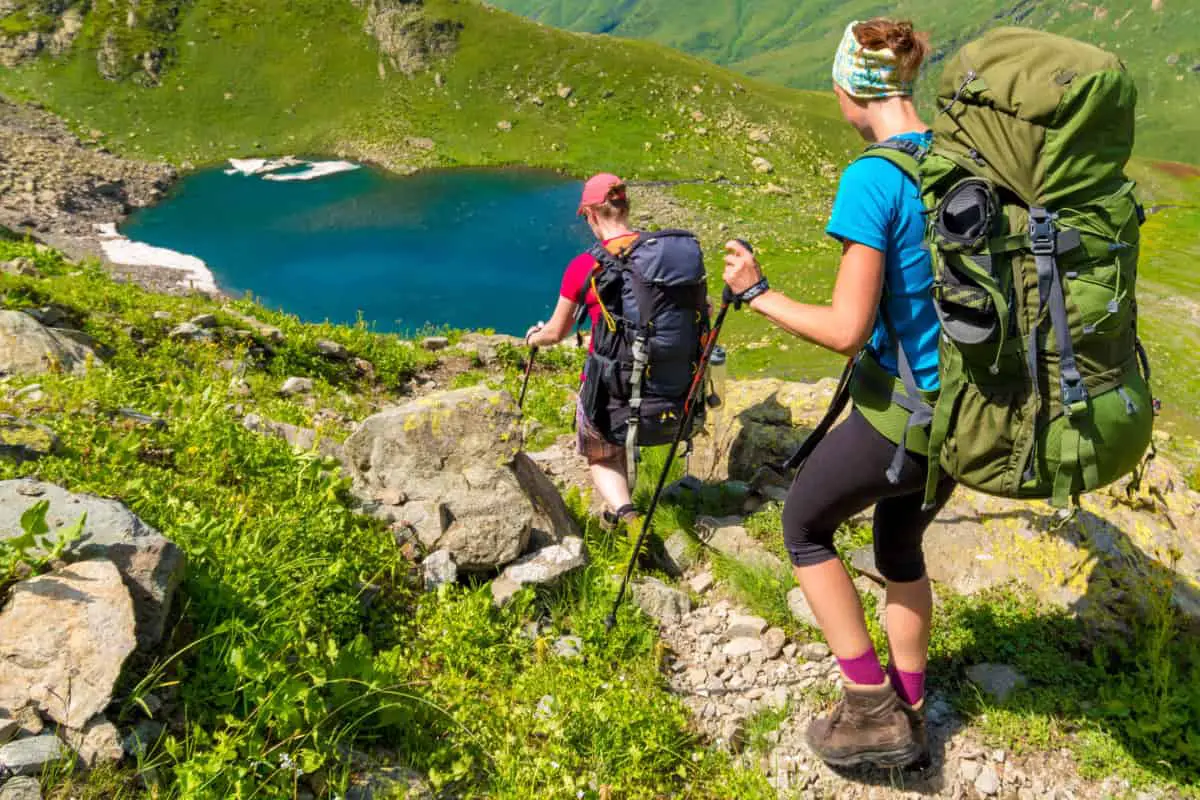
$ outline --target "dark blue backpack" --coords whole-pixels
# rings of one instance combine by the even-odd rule
[[[630,448],[631,459],[639,445],[656,446],[672,442],[680,424],[710,326],[705,268],[700,244],[690,232],[676,230],[640,233],[634,243],[615,256],[598,243],[590,252],[599,263],[586,289],[593,289],[601,304],[601,316],[592,333],[594,348],[587,361],[581,395],[585,415],[609,442]],[[703,418],[703,402],[694,413],[692,428]]]

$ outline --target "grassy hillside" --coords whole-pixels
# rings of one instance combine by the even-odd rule
[[[722,243],[733,234],[753,240],[776,285],[805,301],[827,302],[838,255],[837,246],[822,234],[840,169],[862,145],[840,118],[830,94],[795,90],[754,80],[648,42],[575,34],[538,25],[475,3],[429,0],[421,10],[425,21],[458,30],[456,51],[409,75],[396,71],[364,28],[367,10],[341,0],[198,0],[182,7],[170,30],[154,32],[156,47],[166,54],[157,87],[131,79],[115,82],[101,77],[96,58],[113,10],[89,17],[71,55],[0,72],[0,90],[38,100],[68,119],[83,135],[128,156],[197,165],[254,154],[333,153],[371,159],[395,168],[514,163],[549,167],[580,175],[606,168],[647,184],[634,192],[642,224],[678,225],[698,231],[708,251],[714,294],[718,287]],[[730,368],[737,374],[813,377],[837,372],[838,358],[797,341],[750,314],[731,315],[724,340],[735,348]],[[1149,204],[1200,204],[1200,180],[1171,175],[1141,161],[1134,169]],[[1187,370],[1166,371],[1159,380],[1171,422],[1194,434],[1200,426],[1186,410],[1200,405],[1200,385]],[[1150,251],[1165,253],[1162,260],[1146,260],[1142,271],[1152,280],[1162,264],[1180,277],[1170,290],[1200,296],[1189,272],[1166,266],[1189,258],[1175,228],[1150,228]],[[1169,364],[1184,363],[1192,328],[1150,323],[1151,344]],[[756,173],[751,162],[761,155],[773,164],[771,174]],[[175,0],[139,4],[141,14]],[[755,26],[771,16],[754,11]]]
[[[1144,117],[1139,133],[1139,149],[1144,154],[1187,161],[1196,160],[1190,143],[1200,131],[1200,5],[1186,0],[1102,0],[1070,3],[1059,0],[984,0],[970,4],[945,0],[900,0],[885,7],[869,0],[848,0],[835,6],[817,0],[745,2],[658,0],[643,2],[599,2],[595,0],[498,0],[497,4],[555,26],[661,42],[749,74],[800,88],[825,89],[829,84],[829,63],[847,22],[883,13],[913,19],[931,33],[940,58],[991,26],[1019,23],[1090,41],[1120,54],[1138,78]],[[935,64],[928,77],[935,79],[938,71]]]

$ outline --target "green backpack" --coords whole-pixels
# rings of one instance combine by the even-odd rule
[[[941,474],[988,494],[1018,498],[1046,498],[1063,508],[1081,493],[1105,486],[1136,468],[1150,444],[1155,407],[1148,387],[1149,365],[1137,337],[1136,280],[1142,210],[1123,171],[1133,147],[1136,87],[1117,57],[1088,44],[1029,29],[1001,27],[966,46],[947,63],[941,85],[933,147],[926,153],[897,139],[871,148],[863,156],[888,158],[920,185],[929,218],[927,240],[932,256],[935,304],[943,326],[940,348],[941,393],[935,400],[918,392],[900,352],[902,390],[893,389],[890,406],[901,409],[901,426],[885,433],[903,446],[908,432],[910,449],[929,453],[928,504]]]

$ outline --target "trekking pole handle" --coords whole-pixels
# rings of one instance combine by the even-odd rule
[[[743,304],[739,297],[733,293],[734,292],[727,285],[724,290],[722,299],[724,304],[732,304],[736,310],[740,310]],[[747,240],[740,238],[733,239],[753,255],[754,252],[753,246]]]

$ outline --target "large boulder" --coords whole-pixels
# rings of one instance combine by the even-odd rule
[[[17,311],[1,310],[0,315],[0,374],[35,375],[55,370],[71,373],[80,373],[86,370],[88,364],[99,360],[94,351],[77,337],[44,326],[30,315]]]
[[[67,728],[81,730],[108,705],[123,665],[136,646],[133,604],[121,575],[113,563],[103,558],[79,563],[17,585],[0,616],[0,706],[11,710],[33,705],[40,714]]]
[[[1078,514],[1064,522],[1056,510],[1043,503],[1001,499],[960,488],[925,534],[925,556],[930,577],[967,596],[1012,581],[1029,587],[1040,600],[1072,611],[1099,627],[1121,627],[1134,616],[1147,611],[1153,598],[1169,596],[1176,609],[1194,626],[1200,626],[1200,495],[1188,489],[1185,477],[1171,464],[1159,458],[1152,461],[1139,487],[1128,477],[1102,491],[1083,496]]]
[[[560,495],[536,467],[522,455],[521,413],[509,394],[479,386],[427,396],[367,418],[344,445],[346,464],[354,479],[356,490],[369,510],[396,525],[411,529],[427,551],[448,550],[461,571],[490,571],[506,565],[524,553],[532,541],[544,546],[578,533]]]
[[[709,411],[703,433],[695,438],[691,469],[696,476],[706,481],[751,480],[764,464],[781,462],[794,453],[824,413],[834,394],[836,382],[828,379],[812,384],[785,382],[777,378],[728,382],[721,407]]]
[[[0,540],[12,538],[22,533],[21,516],[32,506],[41,501],[49,502],[47,521],[52,533],[71,525],[86,513],[86,521],[81,537],[63,553],[68,562],[102,557],[114,562],[124,579],[134,601],[139,646],[150,648],[162,639],[174,592],[182,579],[186,564],[186,556],[180,548],[144,522],[119,502],[88,495],[71,493],[56,485],[26,480],[0,481]]]

